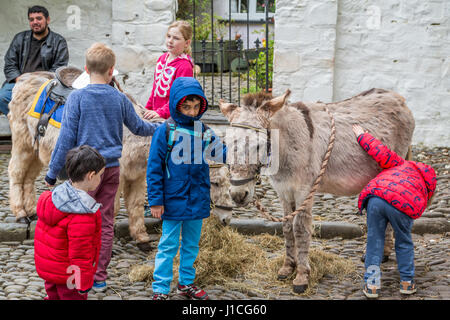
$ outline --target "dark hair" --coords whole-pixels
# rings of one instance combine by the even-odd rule
[[[192,94],[187,96],[186,96],[184,100],[185,101],[192,101],[197,100],[202,101],[202,97],[198,95]]]
[[[35,6],[28,8],[28,18],[31,13],[41,13],[47,18],[49,17],[49,13],[47,9],[45,7],[36,5]]]
[[[83,145],[72,149],[67,153],[65,166],[67,174],[69,178],[72,182],[76,182],[84,180],[86,174],[93,171],[97,173],[105,167],[106,163],[104,157],[95,149],[87,145]]]

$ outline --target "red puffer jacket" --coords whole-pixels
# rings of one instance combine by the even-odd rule
[[[431,198],[435,191],[437,179],[434,169],[430,166],[423,163],[405,160],[392,151],[368,133],[365,133],[358,136],[358,141],[362,147],[384,170],[368,183],[359,196],[358,205],[360,212],[366,206],[368,198],[372,195],[377,196],[385,200],[397,209],[414,219],[419,218],[425,210],[428,200]]]
[[[45,280],[57,284],[65,284],[70,276],[75,279],[76,289],[85,291],[93,286],[93,278],[96,271],[98,262],[101,242],[101,215],[99,209],[94,213],[89,213],[79,214],[62,212],[56,208],[52,200],[52,192],[46,191],[39,198],[37,206],[38,221],[36,226],[34,242],[35,250],[35,264],[38,275]],[[79,270],[80,276],[78,281],[74,270]]]

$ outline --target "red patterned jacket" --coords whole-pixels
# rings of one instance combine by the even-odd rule
[[[385,200],[397,209],[414,219],[419,218],[425,210],[428,200],[431,198],[435,191],[437,179],[434,169],[430,166],[423,163],[405,160],[392,151],[368,133],[365,133],[358,136],[357,140],[361,146],[384,170],[371,180],[361,193],[358,200],[358,206],[361,212],[365,207],[369,197],[375,195]]]

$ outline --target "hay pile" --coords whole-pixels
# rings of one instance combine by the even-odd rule
[[[196,284],[203,286],[219,285],[226,289],[239,291],[245,294],[250,291],[257,292],[266,296],[270,294],[276,294],[283,288],[291,288],[295,273],[286,281],[277,281],[277,271],[282,266],[285,252],[284,241],[281,237],[268,235],[261,235],[249,237],[240,234],[229,227],[223,227],[219,221],[213,216],[205,220],[202,232],[199,255],[195,263],[196,273]],[[303,295],[309,295],[314,293],[314,288],[326,273],[340,278],[356,271],[352,262],[339,257],[335,254],[327,253],[315,248],[311,248],[309,256],[311,269],[309,287]],[[133,267],[129,274],[130,281],[152,281],[153,265],[138,265]],[[174,280],[178,279],[179,254],[174,260]],[[153,252],[153,257],[157,253]]]

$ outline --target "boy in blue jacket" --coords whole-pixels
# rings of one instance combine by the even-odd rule
[[[106,291],[107,268],[110,263],[114,236],[114,200],[119,184],[120,168],[119,159],[122,153],[123,124],[133,133],[142,136],[151,136],[155,131],[157,125],[142,120],[137,114],[130,100],[121,92],[109,85],[112,79],[116,58],[112,49],[101,43],[95,43],[86,51],[86,70],[90,77],[90,84],[85,88],[73,91],[69,96],[63,111],[60,133],[55,148],[52,153],[49,169],[45,178],[46,185],[50,187],[55,185],[57,177],[64,165],[67,153],[72,148],[82,145],[88,145],[97,149],[106,161],[106,168],[102,176],[101,182],[97,189],[89,193],[96,201],[102,204],[102,232],[100,257],[93,287],[94,291]]]
[[[208,299],[207,293],[193,285],[195,277],[195,269],[193,265],[199,251],[199,243],[201,232],[202,220],[210,216],[210,191],[209,168],[206,158],[219,162],[225,162],[226,156],[226,148],[217,136],[199,120],[207,109],[208,103],[200,84],[194,77],[179,77],[174,81],[170,91],[169,105],[171,117],[155,131],[152,142],[148,161],[147,176],[148,201],[153,217],[162,219],[162,234],[155,259],[154,281],[152,285],[154,294],[153,300],[166,300],[168,296],[173,275],[173,260],[178,251],[181,236],[179,278],[177,293],[192,299]]]

